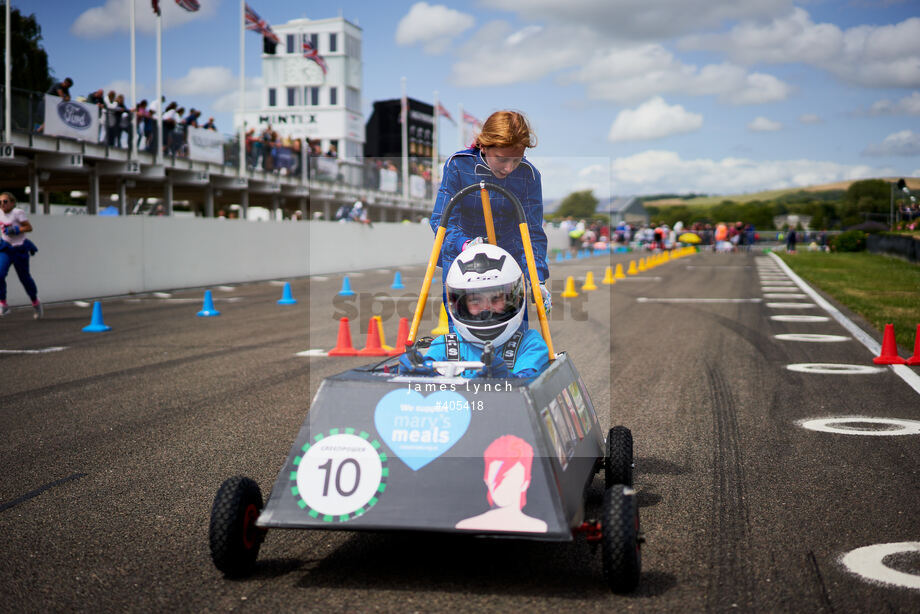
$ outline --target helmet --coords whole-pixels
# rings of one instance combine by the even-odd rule
[[[504,344],[520,326],[526,309],[524,286],[521,268],[512,256],[502,248],[489,244],[481,244],[469,248],[459,254],[449,268],[445,283],[449,310],[457,332],[467,341],[481,345],[490,340],[496,347]]]

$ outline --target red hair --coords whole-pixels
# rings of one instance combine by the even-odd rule
[[[536,137],[524,113],[508,110],[503,110],[492,113],[483,125],[479,134],[474,141],[474,146],[478,148],[491,147],[505,148],[510,147],[536,147]]]
[[[502,462],[495,477],[494,483],[496,488],[500,485],[506,473],[514,467],[517,463],[521,464],[524,470],[524,478],[528,483],[531,478],[531,471],[533,456],[533,448],[525,440],[513,435],[505,435],[493,441],[486,449],[483,454],[485,467],[483,480],[488,484],[489,480],[489,468],[493,461]],[[526,505],[526,491],[521,493],[520,509]],[[487,496],[490,506],[494,503],[490,491]]]

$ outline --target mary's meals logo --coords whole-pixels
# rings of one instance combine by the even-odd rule
[[[86,130],[92,125],[92,119],[88,110],[80,104],[70,101],[61,101],[57,106],[57,112],[61,120],[69,127],[79,130]]]

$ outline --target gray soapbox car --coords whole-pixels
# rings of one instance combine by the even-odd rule
[[[378,364],[351,369],[323,381],[264,506],[258,484],[243,476],[230,477],[220,487],[212,505],[209,534],[213,564],[228,577],[240,577],[252,572],[265,532],[273,528],[358,531],[415,530],[552,541],[571,541],[579,533],[601,546],[604,575],[612,591],[629,592],[637,587],[641,570],[639,514],[633,483],[632,435],[626,427],[611,428],[605,441],[591,397],[571,359],[564,353],[554,354],[542,301],[537,291],[535,304],[552,362],[545,370],[532,379],[458,378],[464,368],[482,368],[483,362],[436,362],[440,376],[398,375],[394,357]],[[518,198],[500,186],[483,182],[463,188],[445,206],[407,342],[410,351],[421,344],[414,342],[452,207],[468,194],[479,188],[490,241],[495,242],[488,191],[500,192],[515,206],[527,258],[532,290],[539,286],[524,212]],[[586,518],[585,492],[597,472],[603,468],[606,487],[598,519]]]

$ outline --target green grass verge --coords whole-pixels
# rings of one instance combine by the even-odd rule
[[[913,351],[917,326],[920,322],[920,266],[892,257],[864,252],[852,253],[799,253],[792,255],[777,253],[797,274],[867,320],[879,331],[884,331],[884,324],[893,323],[898,345],[909,352]]]

